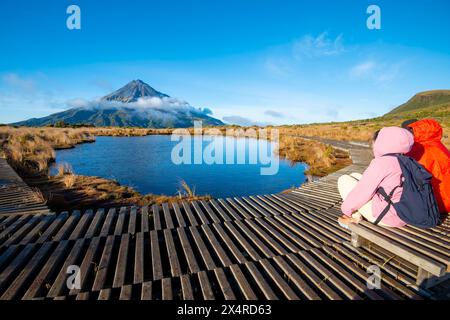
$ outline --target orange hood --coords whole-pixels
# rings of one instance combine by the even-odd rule
[[[441,141],[443,132],[442,128],[436,120],[432,119],[424,119],[413,123],[408,126],[413,129],[415,142],[422,143],[420,142]]]

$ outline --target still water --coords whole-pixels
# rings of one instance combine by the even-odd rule
[[[180,181],[184,180],[199,195],[208,194],[217,198],[250,195],[277,193],[294,186],[298,186],[304,182],[306,165],[301,163],[293,165],[287,160],[279,159],[272,151],[274,145],[269,142],[249,138],[207,137],[210,141],[202,141],[201,137],[192,138],[191,145],[192,164],[174,164],[172,153],[175,146],[180,147],[179,141],[171,141],[171,136],[161,135],[152,135],[141,137],[97,137],[96,142],[78,145],[74,149],[59,150],[56,154],[56,162],[52,167],[52,173],[56,172],[57,164],[66,163],[70,164],[75,174],[94,176],[117,180],[120,184],[134,187],[138,191],[144,194],[148,193],[174,195],[180,190]],[[211,143],[215,143],[215,147],[223,145],[231,146],[231,149],[224,148],[222,152],[206,154],[219,155],[223,161],[218,161],[214,164],[194,164],[194,148],[194,139],[198,143],[196,150],[211,151],[207,146]],[[278,160],[278,172],[273,175],[261,175],[261,168],[268,168],[270,162],[273,167]],[[244,164],[226,164],[231,162],[236,163],[240,154],[246,156]],[[255,157],[260,149],[265,151],[265,159],[261,157]],[[186,149],[176,154],[186,155]]]

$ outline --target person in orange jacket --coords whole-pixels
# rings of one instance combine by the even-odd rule
[[[414,144],[411,150],[407,155],[415,159],[429,171],[432,175],[432,187],[441,213],[450,213],[450,152],[441,142],[443,130],[439,123],[433,119],[414,120],[414,119],[403,122],[402,127],[410,130],[414,136]]]

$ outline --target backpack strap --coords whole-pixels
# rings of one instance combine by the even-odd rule
[[[389,194],[389,196],[386,192],[383,187],[380,187],[377,191],[384,199],[388,204],[383,211],[382,211],[373,224],[378,225],[380,222],[388,212],[390,208],[394,203],[393,204],[392,199],[393,195],[397,188],[402,187],[403,185],[403,179],[400,184],[394,188],[393,188]]]

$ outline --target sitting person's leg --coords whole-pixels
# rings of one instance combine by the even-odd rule
[[[362,176],[362,174],[358,173],[351,173],[350,176],[351,176],[358,180],[361,180]]]
[[[360,173],[353,173],[349,175],[345,175],[341,176],[338,180],[338,189],[343,201],[351,191],[355,187],[362,176]],[[352,218],[358,219],[362,216],[368,221],[372,223],[377,219],[373,217],[372,212],[372,201],[369,201],[364,205],[356,212],[352,214]],[[381,222],[378,224],[381,226],[387,226]]]
[[[357,184],[359,180],[351,175],[342,175],[342,176],[338,178],[338,188],[341,198],[344,200],[347,196],[354,188]],[[359,220],[361,219],[361,215],[357,212],[356,212],[352,214],[352,218]]]

